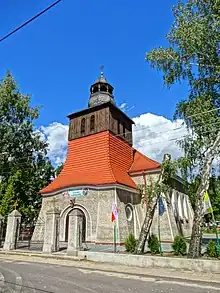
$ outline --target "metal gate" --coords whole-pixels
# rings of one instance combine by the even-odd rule
[[[38,226],[38,228],[44,229],[44,221],[41,221],[37,223],[35,222],[29,223],[19,222],[19,220],[17,220],[16,230],[15,245],[15,249],[25,250],[40,251],[42,250],[43,246],[43,240],[41,241],[33,241],[32,238],[34,231],[35,227]]]
[[[23,222],[21,222],[17,219],[16,227],[15,244],[15,249],[30,249],[31,244],[31,240],[33,233],[34,229],[34,225],[33,223],[29,223],[27,224]]]
[[[6,222],[2,219],[1,218],[2,223],[1,221],[0,228],[0,248],[4,248],[3,247],[5,240],[6,230],[7,226]]]

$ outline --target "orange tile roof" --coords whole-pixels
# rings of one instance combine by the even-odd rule
[[[129,170],[129,173],[132,173],[144,171],[151,170],[155,169],[160,168],[160,164],[157,162],[147,157],[138,151],[134,149],[134,159],[132,164]]]
[[[92,185],[121,184],[132,188],[136,188],[136,185],[127,172],[131,166],[133,161],[133,148],[119,138],[113,135],[108,131],[99,133],[73,140],[68,142],[68,149],[66,161],[63,169],[56,179],[46,187],[39,192],[43,194],[49,193],[61,189],[74,186]]]

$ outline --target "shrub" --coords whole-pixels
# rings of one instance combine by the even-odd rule
[[[160,246],[157,236],[156,237],[153,233],[149,238],[148,242],[148,246],[152,254],[155,254],[160,252]]]
[[[136,244],[137,242],[133,234],[129,234],[127,238],[125,240],[125,245],[126,251],[130,252],[134,252],[135,250]]]
[[[219,254],[216,243],[214,242],[216,241],[210,240],[207,247],[207,253],[209,257],[215,257],[215,258],[219,257]]]
[[[172,245],[172,247],[176,255],[185,255],[187,250],[187,244],[185,238],[179,235],[177,235],[176,237],[175,235],[174,241]]]

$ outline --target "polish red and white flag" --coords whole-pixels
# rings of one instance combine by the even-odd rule
[[[114,222],[118,217],[118,209],[115,203],[113,203],[112,208],[112,222]]]

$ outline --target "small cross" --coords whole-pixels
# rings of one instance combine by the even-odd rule
[[[18,202],[16,199],[13,206],[15,211],[16,209],[17,211]]]

